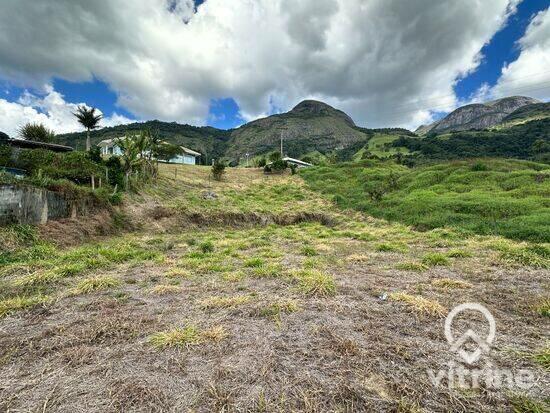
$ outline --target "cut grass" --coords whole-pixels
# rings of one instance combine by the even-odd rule
[[[7,299],[0,300],[0,319],[11,313],[16,311],[30,308],[38,305],[43,304],[49,301],[50,297],[42,295],[35,295],[37,296],[25,297],[15,297]]]
[[[98,291],[107,290],[107,289],[116,287],[120,285],[120,280],[110,276],[99,276],[85,279],[79,282],[76,287],[72,290],[72,294],[77,295],[82,294],[86,294]]]
[[[188,348],[194,345],[199,345],[201,338],[198,329],[194,326],[190,325],[183,328],[178,328],[168,331],[155,333],[149,337],[149,343],[154,347],[158,349],[171,348],[177,348],[181,347]]]
[[[432,281],[432,286],[445,289],[466,289],[471,288],[474,286],[470,283],[465,281],[448,278],[443,278]]]
[[[381,243],[376,246],[376,251],[381,252],[396,252],[403,253],[407,251],[407,246],[403,244],[391,243]]]
[[[441,304],[434,300],[430,300],[418,295],[411,295],[401,292],[396,293],[392,293],[388,296],[391,300],[404,303],[414,312],[418,314],[425,315],[441,317],[445,315],[447,311]]]
[[[168,270],[165,274],[166,277],[171,278],[189,278],[191,277],[191,273],[187,270],[182,268],[179,268],[175,267]]]
[[[430,267],[437,266],[446,266],[450,264],[449,260],[445,254],[439,253],[428,253],[423,256],[422,261],[423,264]]]
[[[525,247],[516,247],[503,244],[500,249],[501,251],[499,259],[510,264],[518,264],[540,269],[550,269],[550,248],[540,245],[533,245]]]
[[[234,308],[247,303],[253,298],[249,295],[240,295],[238,296],[232,296],[228,297],[214,296],[204,299],[200,303],[201,308],[206,309]]]
[[[550,370],[550,343],[548,343],[545,347],[539,350],[532,356],[533,360],[544,367],[545,369]]]
[[[297,287],[299,291],[305,295],[312,296],[333,296],[336,291],[336,287],[334,279],[331,275],[316,269],[302,269],[304,270],[297,271],[292,274],[297,281],[298,285]]]
[[[217,326],[201,331],[195,325],[191,325],[181,328],[177,328],[167,331],[155,333],[148,338],[149,344],[158,349],[173,348],[183,348],[188,349],[191,347],[210,341],[218,342],[223,340],[229,336],[226,330],[223,326]]]
[[[537,305],[536,304],[535,311],[540,315],[546,317],[550,317],[550,298],[547,298],[543,300]]]
[[[428,266],[422,263],[416,262],[408,262],[404,263],[400,263],[395,267],[400,270],[407,271],[422,272],[428,270],[429,268]]]
[[[545,401],[536,401],[527,396],[523,395],[514,395],[510,397],[510,402],[514,408],[513,413],[547,413],[550,409],[550,405]]]
[[[283,266],[280,264],[270,263],[260,267],[254,268],[253,275],[258,278],[279,278],[284,276]]]
[[[308,245],[304,245],[301,249],[301,254],[308,257],[317,256],[318,254],[314,247]]]
[[[280,319],[281,314],[285,314],[292,313],[299,311],[299,307],[296,301],[290,300],[282,300],[270,304],[260,310],[260,316],[265,317]]]
[[[262,267],[265,263],[265,261],[261,258],[257,257],[246,260],[244,263],[244,267],[251,268],[257,268]]]
[[[150,294],[162,296],[163,295],[175,294],[179,293],[183,290],[180,286],[174,285],[157,285],[150,290]]]

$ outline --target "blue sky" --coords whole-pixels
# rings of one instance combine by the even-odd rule
[[[13,37],[13,47],[0,51],[0,101],[22,105],[0,108],[0,115],[7,114],[21,122],[28,113],[12,115],[31,106],[36,112],[33,119],[48,121],[52,128],[63,130],[74,104],[82,103],[99,108],[112,124],[135,120],[159,119],[181,123],[204,124],[224,129],[234,128],[249,120],[290,108],[303,98],[319,98],[349,113],[358,124],[375,127],[405,125],[410,126],[442,116],[441,99],[454,92],[457,102],[467,102],[485,85],[498,88],[504,66],[521,59],[522,50],[517,42],[525,36],[534,16],[548,7],[549,2],[541,0],[523,0],[504,26],[500,27],[509,0],[477,1],[434,0],[434,7],[451,14],[449,20],[456,28],[437,24],[425,9],[413,10],[419,22],[410,34],[411,9],[391,0],[367,12],[368,23],[349,28],[352,35],[364,30],[356,44],[346,42],[345,37],[329,44],[325,36],[335,14],[360,10],[342,6],[362,3],[358,0],[299,0],[289,11],[269,7],[274,1],[258,0],[252,10],[247,1],[195,0],[169,0],[165,16],[155,8],[165,0],[132,0],[123,13],[107,0],[99,0],[95,3],[81,2],[89,14],[68,15],[60,24],[74,23],[74,27],[60,27],[60,34],[36,27],[37,31],[49,33],[44,38],[29,36],[34,42],[29,45],[20,44],[22,37]],[[36,20],[31,5],[18,10],[16,2],[15,9],[5,11],[0,4],[0,36],[2,32],[2,10],[6,19],[4,26],[16,17],[28,18],[31,27]],[[112,15],[121,34],[127,29],[128,35],[110,38],[108,29],[96,23],[81,31],[95,14],[100,23],[103,15]],[[355,50],[370,50],[361,43],[379,34],[376,44],[383,45],[379,60],[364,58]],[[339,43],[349,47],[352,60],[335,70],[325,63],[340,54]],[[142,13],[143,28],[124,27],[131,12]],[[67,39],[66,32],[71,30],[91,37],[80,39],[81,44],[89,44],[90,54],[83,53],[77,39]],[[44,0],[56,15],[73,12],[52,0]],[[392,50],[394,34],[403,27],[402,52]],[[419,48],[418,53],[412,50],[410,56],[422,56],[427,60],[409,61],[406,53],[411,44]],[[401,55],[406,57],[387,68],[377,64]],[[130,41],[137,31],[142,35],[143,44],[135,45]],[[550,56],[548,43],[533,45]],[[456,52],[438,58],[438,47]],[[545,70],[530,64],[527,73],[535,74]],[[481,63],[471,71],[476,54],[481,51]],[[5,36],[12,37],[14,29],[7,26]],[[135,69],[143,59],[148,64],[142,69]],[[394,94],[392,88],[405,91],[408,95]],[[448,28],[452,36],[439,36]],[[464,70],[470,70],[465,78],[458,77]],[[442,76],[431,84],[434,73]],[[159,72],[148,73],[151,67],[159,68]],[[211,25],[198,24],[197,17]],[[471,44],[480,45],[477,51],[470,48]],[[356,74],[348,68],[359,68]],[[524,66],[518,73],[526,73]],[[431,109],[423,101],[435,106]],[[385,21],[389,16],[392,26]],[[166,21],[166,27],[157,24]],[[66,79],[93,79],[72,81]]]

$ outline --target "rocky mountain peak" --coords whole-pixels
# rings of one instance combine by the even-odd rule
[[[329,116],[335,116],[339,117],[343,119],[351,126],[355,126],[354,121],[346,114],[344,112],[334,108],[326,103],[314,100],[304,100],[294,107],[289,113],[295,115],[306,115]]]

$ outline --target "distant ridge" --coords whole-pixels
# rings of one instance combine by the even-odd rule
[[[519,96],[512,96],[480,104],[472,104],[460,107],[452,112],[444,118],[430,125],[423,125],[414,132],[420,135],[424,135],[431,131],[439,133],[477,129],[486,129],[497,125],[503,121],[506,117],[518,109],[527,105],[542,103],[534,98]]]

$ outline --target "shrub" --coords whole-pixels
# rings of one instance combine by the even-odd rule
[[[213,243],[210,241],[203,241],[199,246],[201,252],[206,253],[210,253],[214,252],[215,248]]]
[[[212,166],[211,170],[213,178],[217,181],[221,181],[223,176],[224,175],[226,166],[224,162],[219,160],[215,160],[214,164]]]
[[[7,145],[1,145],[0,143],[0,166],[7,166],[11,165],[12,161],[12,155],[13,151],[11,147]]]

